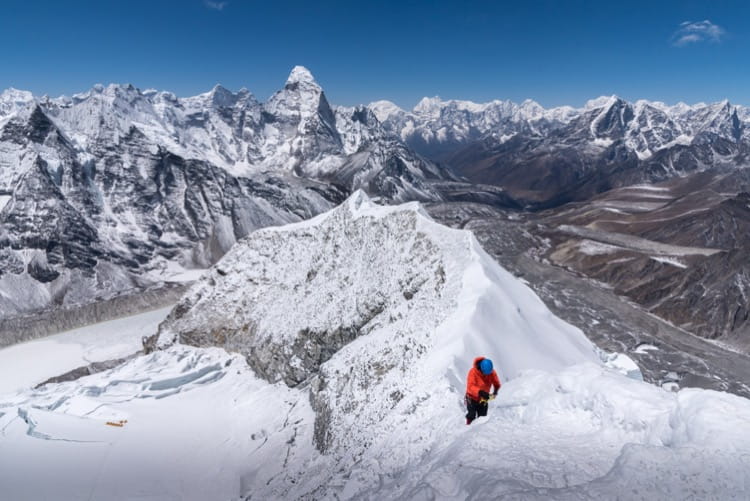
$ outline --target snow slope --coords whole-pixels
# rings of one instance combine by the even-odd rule
[[[256,378],[238,356],[231,356],[219,349],[176,349],[138,358],[119,368],[74,382],[59,384],[0,398],[0,498],[18,500],[60,499],[71,500],[105,499],[110,500],[218,500],[236,498],[241,490],[241,478],[250,472],[263,474],[265,463],[279,469],[287,452],[286,443],[299,427],[299,440],[312,450],[310,436],[305,437],[305,424],[310,422],[311,412],[300,392],[281,385],[272,386]],[[122,427],[109,425],[121,421],[127,421]],[[301,424],[285,426],[287,419]]]
[[[131,355],[142,349],[142,338],[153,334],[172,307],[167,307],[76,329],[39,339],[0,349],[0,394],[31,387],[53,377],[94,362],[101,362],[120,358]]]
[[[750,401],[732,395],[692,389],[671,393],[608,369],[583,333],[553,316],[530,290],[489,258],[469,232],[449,229],[432,222],[416,204],[380,208],[358,192],[342,205],[307,222],[255,232],[239,243],[184,296],[153,339],[163,348],[111,370],[76,381],[0,396],[0,486],[13,499],[37,499],[46,495],[74,499],[468,499],[475,498],[544,499],[745,498],[750,473]],[[463,422],[464,377],[474,355],[491,356],[505,383],[488,416],[467,427]],[[210,344],[225,346],[238,353],[230,354]],[[173,343],[177,339],[204,347]]]

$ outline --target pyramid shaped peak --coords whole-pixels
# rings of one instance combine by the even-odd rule
[[[312,74],[308,69],[303,66],[298,65],[292,69],[286,82],[287,85],[297,83],[307,83],[318,84]]]

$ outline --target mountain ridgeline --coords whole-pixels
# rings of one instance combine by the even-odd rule
[[[614,96],[594,99],[578,110],[570,107],[545,109],[532,101],[476,103],[425,98],[409,113],[384,100],[369,105],[383,125],[417,152],[448,167],[475,186],[499,188],[516,206],[525,208],[526,232],[537,240],[529,251],[543,260],[604,283],[646,310],[689,332],[728,343],[745,352],[750,351],[750,316],[746,291],[750,289],[750,275],[745,257],[750,251],[745,231],[750,223],[747,200],[750,192],[750,109],[724,102],[688,106],[682,103],[673,106],[641,100],[632,104]]]
[[[445,216],[477,203],[510,213],[526,226],[508,236],[533,247],[523,250],[545,262],[609,284],[615,291],[681,328],[703,336],[730,340],[736,347],[749,348],[750,316],[745,298],[750,285],[745,256],[750,249],[744,229],[750,226],[745,192],[749,192],[750,109],[724,102],[692,105],[639,101],[632,104],[614,96],[594,99],[581,108],[564,107],[545,109],[533,101],[476,103],[426,97],[410,112],[384,100],[358,107],[334,107],[308,70],[298,66],[293,69],[283,87],[263,103],[245,88],[235,93],[219,86],[192,98],[125,85],[98,86],[72,97],[48,98],[9,88],[0,95],[0,344],[21,340],[7,335],[41,312],[64,312],[72,319],[80,308],[108,303],[128,311],[129,297],[144,296],[174,300],[172,284],[187,282],[221,258],[238,240],[260,228],[301,221],[331,209],[359,189],[383,204],[418,200]],[[87,322],[100,314],[88,313]]]
[[[448,173],[423,159],[382,128],[372,112],[365,108],[332,108],[319,85],[306,68],[295,67],[282,89],[262,104],[246,89],[233,93],[218,85],[207,93],[183,99],[168,92],[142,91],[130,85],[96,86],[88,92],[68,98],[36,98],[29,93],[11,89],[0,95],[0,318],[29,314],[47,309],[72,308],[151,288],[189,276],[189,269],[211,266],[239,239],[257,228],[303,220],[333,207],[358,188],[386,201],[441,199],[431,183],[452,178]]]
[[[522,206],[535,209],[556,207],[571,201],[583,201],[610,189],[634,184],[659,182],[708,170],[734,171],[739,166],[747,166],[750,149],[750,109],[731,105],[728,101],[690,106],[681,103],[673,106],[642,100],[632,104],[612,95],[591,100],[582,109],[564,107],[545,109],[533,101],[526,101],[520,105],[507,101],[493,101],[485,104],[426,97],[409,113],[386,101],[372,102],[371,107],[386,129],[397,135],[418,153],[449,166],[458,174],[475,183],[500,185]],[[746,187],[748,176],[742,175]]]

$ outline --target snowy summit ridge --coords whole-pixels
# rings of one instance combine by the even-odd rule
[[[583,333],[553,315],[530,289],[489,258],[469,231],[449,229],[430,220],[416,203],[381,208],[357,191],[339,206],[308,221],[255,231],[239,242],[190,289],[147,345],[152,351],[116,368],[75,381],[20,392],[0,398],[0,427],[9,446],[1,448],[0,484],[14,497],[76,497],[71,493],[88,492],[99,497],[173,496],[185,499],[587,499],[742,498],[750,477],[750,401],[733,395],[697,389],[669,392],[607,368]],[[465,427],[463,398],[466,373],[475,355],[491,356],[504,384],[488,415]],[[68,470],[57,481],[27,483],[28,473],[68,456],[77,450],[85,467]],[[124,425],[122,429],[103,426],[104,420]]]
[[[532,291],[499,266],[484,252],[470,231],[450,229],[434,222],[416,201],[398,206],[376,206],[363,191],[356,191],[339,207],[305,222],[256,231],[238,244],[190,290],[161,327],[160,342],[163,346],[176,340],[197,345],[217,344],[244,354],[254,368],[271,382],[282,380],[292,387],[308,379],[338,350],[363,335],[382,330],[412,337],[415,345],[463,341],[465,348],[455,355],[464,360],[488,342],[496,356],[503,375],[514,377],[528,369],[557,370],[569,365],[598,359],[594,348],[581,331],[552,316]],[[489,318],[503,329],[489,329]],[[321,352],[319,359],[309,359],[309,352]],[[311,348],[311,337],[323,344]],[[225,314],[228,309],[235,312],[228,319]]]
[[[378,438],[424,397],[420,388],[432,388],[442,399],[461,400],[465,363],[479,353],[492,353],[502,377],[515,378],[527,369],[559,370],[575,363],[599,361],[596,350],[580,331],[553,316],[531,290],[494,262],[481,248],[470,231],[449,229],[432,221],[416,202],[393,207],[377,206],[360,190],[337,208],[305,222],[257,231],[239,243],[189,290],[160,328],[160,334],[147,342],[147,348],[166,347],[176,341],[197,346],[219,346],[242,354],[256,373],[271,383],[284,382],[288,387],[308,389],[315,412],[315,443],[320,451],[351,452]],[[355,423],[350,420],[352,413],[359,417]]]
[[[663,478],[665,483],[644,488],[646,493],[737,492],[737,482],[730,477],[747,465],[738,455],[714,451],[735,439],[740,450],[750,450],[747,437],[721,431],[715,416],[700,409],[702,399],[736,410],[738,422],[750,422],[750,405],[744,399],[698,390],[683,390],[678,396],[605,368],[596,349],[580,331],[554,316],[528,287],[512,276],[486,254],[469,231],[449,229],[432,221],[416,203],[381,208],[358,191],[340,206],[309,221],[256,231],[240,242],[184,296],[149,344],[171,350],[175,341],[198,346],[219,346],[242,354],[255,374],[278,387],[308,396],[313,427],[301,435],[298,427],[281,474],[269,465],[252,476],[246,495],[280,497],[405,498],[424,497],[501,497],[515,492],[532,499],[547,496],[540,485],[570,499],[613,495],[612,486]],[[504,384],[486,427],[478,433],[462,424],[465,372],[476,355],[491,356]],[[675,483],[669,473],[721,463],[728,467],[717,485],[704,492],[705,476]],[[490,465],[500,480],[488,483],[475,477]],[[540,482],[525,465],[537,463],[549,480]],[[313,442],[317,451],[304,452],[304,438]],[[639,470],[637,464],[650,464],[648,471]],[[693,446],[707,449],[694,455]]]

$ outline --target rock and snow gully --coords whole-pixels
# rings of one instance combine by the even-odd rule
[[[746,498],[750,476],[750,400],[709,390],[687,389],[672,393],[624,375],[576,328],[555,317],[531,290],[486,255],[470,232],[450,229],[433,222],[416,203],[381,208],[357,191],[340,206],[308,221],[256,231],[239,242],[189,290],[145,344],[151,352],[113,369],[73,381],[0,396],[0,486],[12,499],[60,498],[157,499],[565,499]],[[464,377],[474,355],[491,356],[504,384],[487,417],[468,427],[463,424]],[[104,424],[128,420],[122,429]],[[24,482],[33,471],[36,482]]]

